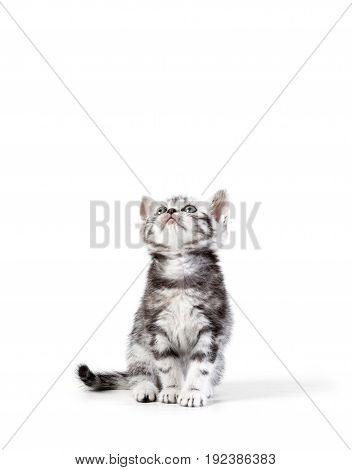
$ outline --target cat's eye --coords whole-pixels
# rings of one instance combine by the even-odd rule
[[[165,206],[161,206],[157,209],[156,214],[156,215],[160,215],[166,212],[167,210],[167,208]]]
[[[187,205],[181,210],[187,213],[193,213],[197,211],[197,208],[195,206],[191,205]]]

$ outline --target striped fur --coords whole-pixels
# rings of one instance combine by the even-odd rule
[[[214,386],[221,380],[224,368],[224,348],[229,339],[232,323],[232,317],[216,250],[226,217],[227,201],[225,191],[218,191],[209,205],[181,196],[172,198],[164,203],[158,203],[148,198],[142,199],[141,214],[144,221],[142,234],[151,256],[151,261],[145,291],[140,307],[135,316],[133,328],[129,338],[126,372],[94,373],[85,365],[78,366],[78,375],[85,385],[92,390],[131,389],[136,400],[142,402],[160,401],[164,403],[178,403],[183,406],[203,406],[212,395]]]

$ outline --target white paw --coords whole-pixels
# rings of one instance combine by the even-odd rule
[[[166,387],[167,388],[162,389],[159,394],[158,397],[158,401],[168,404],[173,404],[177,403],[177,401],[179,394],[179,390],[174,388],[170,388]]]
[[[192,388],[194,389],[190,389],[182,390],[180,393],[178,398],[178,402],[181,406],[188,407],[196,407],[205,406],[207,403],[207,398],[208,398],[207,394],[200,390],[196,389]]]
[[[158,390],[155,385],[150,382],[142,382],[134,387],[132,390],[133,395],[135,399],[139,402],[144,403],[153,402],[156,400],[157,396]]]

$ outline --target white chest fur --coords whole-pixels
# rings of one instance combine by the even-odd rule
[[[188,256],[179,257],[174,259],[170,259],[165,263],[164,268],[164,272],[165,276],[169,279],[179,280],[187,276],[192,275],[197,268],[197,266],[192,257]]]
[[[199,331],[208,324],[208,320],[199,312],[195,306],[197,302],[193,298],[191,294],[182,289],[173,289],[169,293],[170,297],[166,307],[163,312],[159,315],[158,324],[167,334],[171,343],[178,350],[182,352],[190,351],[197,341]]]

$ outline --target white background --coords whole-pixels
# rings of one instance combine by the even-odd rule
[[[5,0],[5,5],[153,194],[161,199],[176,191],[198,196],[348,4],[347,0],[245,1],[29,1]],[[1,443],[5,443],[148,261],[144,249],[128,249],[122,236],[122,248],[89,249],[89,201],[96,199],[125,202],[139,199],[145,191],[11,19],[0,6],[0,169],[1,403]],[[234,203],[262,201],[254,225],[262,250],[236,248],[221,252],[228,290],[348,444],[352,444],[351,415],[351,259],[351,202],[352,14],[350,10],[204,196],[226,187]],[[124,369],[126,340],[145,283],[142,275],[3,452],[4,468],[75,468],[74,455],[190,455],[197,469],[207,453],[277,453],[276,469],[310,468],[351,468],[351,453],[315,408],[245,317],[234,307],[236,326],[227,355],[227,375],[210,407],[195,410],[157,404],[137,405],[128,392],[84,393],[73,375],[77,362],[86,362],[93,368]]]

